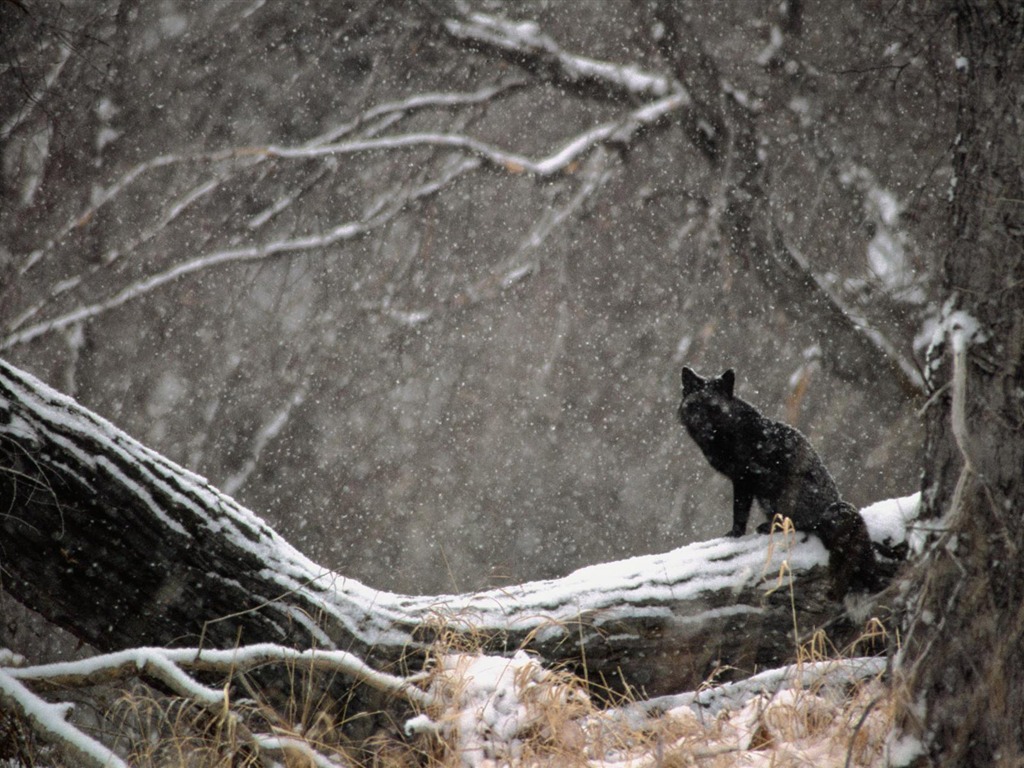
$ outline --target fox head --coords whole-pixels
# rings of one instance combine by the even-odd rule
[[[704,378],[688,367],[682,367],[682,390],[684,398],[690,394],[705,390],[717,393],[730,399],[733,395],[735,376],[733,369],[728,369],[719,378]]]
[[[724,433],[732,432],[735,375],[732,369],[727,370],[718,378],[703,378],[688,367],[683,367],[682,372],[682,397],[678,412],[679,419],[693,438],[703,447],[707,445],[717,437],[724,437]]]

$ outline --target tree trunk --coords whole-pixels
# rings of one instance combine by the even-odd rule
[[[1024,184],[1020,168],[1024,152],[1024,108],[1020,83],[1024,81],[1024,7],[1018,2],[960,2],[955,10],[960,56],[955,63],[959,103],[952,203],[952,247],[944,257],[942,278],[949,299],[944,340],[933,348],[930,367],[938,393],[928,412],[928,460],[923,493],[923,514],[934,519],[937,530],[929,550],[914,572],[906,608],[904,642],[899,670],[907,689],[892,761],[897,764],[983,766],[1024,764],[1024,666],[1024,477]]]
[[[465,595],[405,596],[377,591],[311,563],[258,518],[196,476],[146,448],[95,415],[26,374],[0,360],[0,551],[3,588],[24,604],[103,652],[138,646],[200,646],[222,648],[261,642],[349,650],[378,669],[419,668],[440,630],[469,634],[494,653],[529,647],[552,663],[564,662],[613,687],[633,686],[653,695],[695,688],[719,667],[733,668],[733,676],[793,660],[796,652],[795,631],[804,634],[829,624],[833,643],[846,644],[861,628],[843,619],[842,606],[827,600],[826,553],[816,538],[800,541],[755,536],[698,543],[670,553],[589,567],[562,578]]]

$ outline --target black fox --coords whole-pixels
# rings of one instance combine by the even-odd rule
[[[757,500],[769,521],[758,527],[759,532],[767,533],[776,514],[791,518],[796,529],[818,534],[829,552],[831,584],[829,597],[839,600],[853,587],[875,591],[881,587],[872,545],[863,519],[853,506],[842,500],[832,477],[806,438],[797,429],[765,417],[752,405],[734,395],[735,373],[730,369],[717,378],[704,379],[686,366],[682,370],[682,398],[678,411],[679,419],[714,468],[728,477],[733,483],[733,525],[727,535],[737,537],[745,533],[753,501]]]
[[[769,521],[758,527],[758,532],[767,533],[776,514],[791,518],[796,529],[817,534],[830,552],[831,597],[840,600],[851,586],[873,590],[880,588],[872,546],[863,519],[853,506],[842,500],[834,480],[806,438],[794,428],[763,416],[755,407],[733,394],[735,375],[731,368],[717,378],[703,378],[687,367],[682,368],[682,399],[678,411],[679,419],[714,468],[733,482],[733,525],[727,535],[737,537],[745,533],[753,501],[757,500]]]
[[[798,530],[813,531],[815,524],[828,507],[841,500],[835,482],[805,437],[791,426],[765,418],[754,406],[733,395],[735,376],[730,368],[718,378],[703,378],[687,367],[682,369],[682,399],[678,412],[680,420],[713,467],[732,481],[734,493],[732,528],[727,535],[739,537],[745,533],[752,503],[756,499],[770,522],[777,513],[789,517]],[[768,523],[758,529],[767,533]]]

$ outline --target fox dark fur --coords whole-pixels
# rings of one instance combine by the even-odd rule
[[[850,589],[874,592],[882,588],[883,584],[866,524],[857,510],[849,503],[841,501],[830,506],[822,515],[815,527],[815,531],[829,552],[829,570],[830,580],[829,599],[842,600]]]
[[[685,366],[682,371],[682,399],[678,412],[680,420],[713,467],[732,481],[734,494],[732,536],[744,535],[753,501],[757,500],[770,522],[777,513],[790,518],[797,530],[812,531],[817,520],[830,505],[841,500],[835,482],[805,437],[792,427],[765,417],[753,406],[733,394],[735,375],[730,369],[717,378],[703,378]]]
[[[682,368],[682,398],[678,411],[679,419],[714,468],[730,479],[733,485],[733,524],[727,535],[737,537],[745,533],[752,505],[755,499],[769,520],[757,528],[766,534],[776,514],[791,518],[796,529],[817,534],[830,552],[831,596],[840,600],[851,587],[873,590],[879,587],[872,546],[863,519],[854,507],[842,500],[832,477],[806,438],[793,427],[767,418],[752,405],[734,395],[735,374],[730,368],[717,378],[703,378],[687,367]]]

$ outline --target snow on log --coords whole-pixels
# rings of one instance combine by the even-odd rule
[[[785,664],[794,658],[798,636],[829,624],[840,647],[862,628],[843,619],[843,607],[827,599],[827,554],[817,538],[752,535],[697,543],[669,552],[587,567],[560,578],[463,595],[411,596],[381,592],[315,564],[291,546],[258,517],[196,475],[148,449],[100,417],[0,359],[0,565],[4,589],[21,602],[103,652],[141,646],[221,648],[268,642],[289,647],[345,650],[375,669],[418,669],[440,631],[472,634],[488,652],[509,654],[525,646],[551,663],[566,662],[594,680],[617,688],[632,686],[653,695],[697,688],[714,671],[732,667],[737,674]],[[913,496],[863,511],[873,537],[899,543],[918,504]]]

